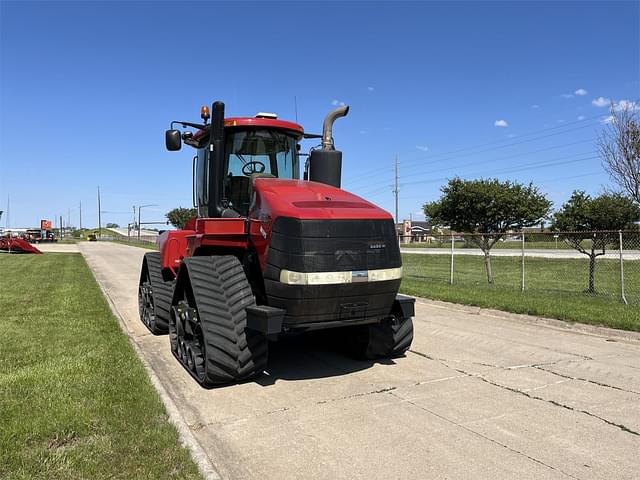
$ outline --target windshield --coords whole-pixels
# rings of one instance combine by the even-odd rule
[[[234,176],[250,176],[254,174],[264,174],[287,179],[299,179],[299,173],[297,147],[297,138],[281,130],[269,129],[249,129],[247,130],[236,130],[226,133],[227,175]]]

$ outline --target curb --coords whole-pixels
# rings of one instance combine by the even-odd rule
[[[170,422],[174,425],[177,430],[181,444],[190,451],[193,460],[202,476],[207,480],[221,480],[222,478],[215,468],[205,451],[194,435],[175,403],[165,388],[157,375],[151,366],[147,361],[140,346],[136,341],[135,338],[127,328],[123,318],[111,297],[107,294],[102,285],[84,256],[85,262],[91,271],[94,278],[98,284],[112,312],[117,319],[121,329],[125,334],[145,368],[154,387],[158,393],[167,411]]]
[[[470,314],[488,316],[516,322],[530,324],[553,329],[585,335],[603,337],[634,343],[640,342],[640,332],[637,332],[615,329],[608,327],[587,324],[576,322],[571,322],[555,319],[524,314],[520,314],[499,310],[429,299],[421,297],[414,297],[421,304],[458,311]]]

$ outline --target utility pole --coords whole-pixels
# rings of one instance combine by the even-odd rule
[[[80,200],[79,205],[79,227],[81,231],[82,229],[82,204]]]
[[[101,239],[101,206],[100,193],[100,189],[98,185],[97,195],[98,205],[98,212],[99,228],[98,235]]]
[[[71,224],[70,219],[70,208],[68,208],[67,227],[68,225],[68,228]]]
[[[396,155],[395,164],[395,184],[393,192],[395,196],[395,223],[398,224],[399,222],[399,194],[400,190],[399,179],[399,166],[400,164],[398,155]]]
[[[60,238],[64,238],[63,218],[61,214],[59,217],[60,223]]]

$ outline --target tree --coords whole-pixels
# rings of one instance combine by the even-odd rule
[[[555,215],[552,225],[553,229],[562,231],[562,239],[573,248],[589,257],[589,272],[587,293],[595,293],[595,276],[596,260],[598,256],[605,255],[607,245],[615,241],[610,232],[630,227],[640,216],[640,207],[627,197],[621,194],[602,194],[594,199],[583,191],[574,191],[571,197]],[[590,240],[590,246],[586,241]]]
[[[106,226],[106,228],[119,228],[119,225],[115,223],[107,223]]]
[[[497,179],[463,180],[456,178],[451,180],[441,189],[442,195],[438,201],[425,204],[423,208],[426,218],[435,226],[449,226],[452,230],[476,234],[471,237],[471,242],[478,246],[484,254],[484,260],[488,284],[493,284],[490,250],[509,230],[533,226],[549,215],[551,202],[531,184],[525,185],[510,181],[502,182]]]
[[[184,229],[187,222],[190,219],[197,216],[197,208],[188,208],[178,207],[166,213],[165,216],[174,227],[178,229]]]
[[[632,198],[636,202],[640,203],[640,107],[637,103],[623,100],[612,105],[608,125],[599,137],[598,148],[603,165],[613,182]]]

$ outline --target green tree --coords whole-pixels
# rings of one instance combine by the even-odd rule
[[[107,223],[106,226],[106,228],[119,228],[119,225],[115,223]]]
[[[484,260],[488,284],[493,284],[490,250],[509,230],[520,229],[538,224],[550,214],[551,202],[531,184],[527,185],[495,179],[463,180],[456,177],[441,188],[442,196],[438,201],[424,204],[423,209],[428,221],[434,226],[449,226],[452,230],[473,234],[470,241],[481,249],[484,254]]]
[[[188,208],[178,207],[166,213],[165,216],[168,220],[171,225],[178,229],[184,229],[185,226],[188,220],[192,218],[197,216],[197,208]]]
[[[561,235],[564,241],[573,248],[589,257],[589,272],[587,293],[595,293],[595,278],[596,260],[598,256],[605,255],[607,244],[614,243],[617,237],[613,237],[611,232],[633,226],[633,222],[640,218],[640,208],[630,199],[621,194],[603,194],[594,198],[582,191],[574,191],[571,197],[554,216],[552,228],[563,232]]]

